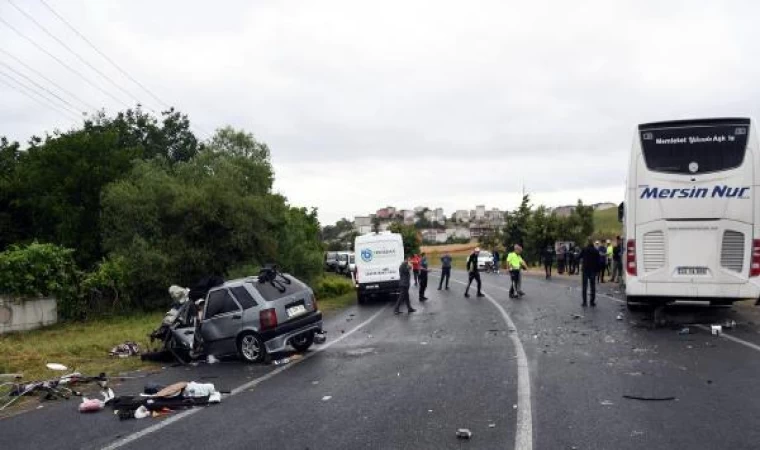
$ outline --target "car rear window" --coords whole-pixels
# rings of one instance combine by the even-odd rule
[[[725,124],[655,128],[642,129],[640,133],[643,155],[647,168],[652,171],[677,174],[694,174],[716,172],[732,169],[740,166],[744,159],[748,139],[749,125],[744,123]]]
[[[298,280],[289,276],[285,277],[292,282],[289,285],[282,282],[280,277],[275,284],[279,286],[278,282],[280,282],[286,290],[284,292],[280,292],[277,287],[274,286],[270,283],[248,283],[257,290],[266,301],[271,301],[301,292],[306,289],[306,286]]]
[[[245,310],[253,307],[257,305],[257,303],[250,293],[245,287],[241,286],[237,286],[230,289],[237,300]]]
[[[239,311],[239,307],[227,289],[219,289],[210,293],[207,302],[205,317],[207,319],[230,312]]]
[[[347,261],[348,259],[348,255],[346,254],[341,254],[338,259],[340,260],[338,261]]]

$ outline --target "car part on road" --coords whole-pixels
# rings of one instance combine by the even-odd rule
[[[456,434],[457,438],[462,439],[469,439],[472,437],[472,433],[469,429],[463,428],[461,428],[457,430]]]
[[[623,398],[634,400],[649,401],[671,401],[676,400],[676,397],[671,396],[665,397],[646,397],[630,395],[623,395]]]
[[[320,333],[315,333],[314,336],[314,343],[320,345],[325,343],[326,341],[326,335],[325,331]]]
[[[681,335],[686,335],[690,334],[690,329],[689,327],[685,327],[680,330],[679,330],[678,334]]]
[[[65,371],[69,370],[67,366],[57,363],[47,363],[46,366],[48,369],[56,371]]]
[[[711,325],[711,334],[715,336],[720,336],[722,332],[722,326],[720,325]]]

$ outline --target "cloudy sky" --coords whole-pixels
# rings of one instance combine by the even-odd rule
[[[442,206],[448,212],[481,204],[508,209],[517,205],[523,183],[535,201],[549,205],[621,200],[628,153],[637,122],[724,115],[756,116],[760,97],[760,31],[755,24],[760,8],[758,2],[636,1],[402,1],[364,2],[352,0],[289,1],[45,0],[47,4],[159,99],[146,93],[89,47],[39,0],[0,0],[0,134],[17,140],[76,123],[69,106],[26,97],[9,76],[50,97],[11,69],[18,71],[63,98],[79,111],[95,106],[113,112],[139,101],[159,111],[158,99],[189,114],[200,137],[225,124],[248,130],[271,146],[277,189],[297,205],[318,207],[323,224],[385,207]],[[80,60],[18,10],[20,9],[78,54]]]

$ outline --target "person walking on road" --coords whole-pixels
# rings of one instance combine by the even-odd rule
[[[552,273],[552,268],[554,260],[554,250],[550,244],[544,251],[542,257],[545,270],[545,279],[551,279]]]
[[[416,254],[414,254],[411,259],[412,268],[414,279],[414,285],[418,287],[419,276],[419,272],[420,256]]]
[[[420,255],[419,278],[419,301],[423,302],[429,299],[425,295],[425,291],[427,287],[428,281],[428,263],[427,258],[424,252]]]
[[[494,273],[499,274],[500,256],[500,255],[497,249],[494,249],[492,254],[493,256],[493,269]]]
[[[399,284],[400,292],[393,313],[397,315],[401,313],[399,309],[403,301],[406,306],[409,314],[410,313],[417,311],[411,306],[409,297],[410,279],[411,272],[410,267],[412,258],[408,256],[407,260],[403,261],[399,267]]]
[[[594,245],[594,243],[589,239],[587,246],[581,252],[580,257],[582,261],[582,293],[583,299],[582,306],[587,306],[587,291],[590,284],[590,303],[592,307],[596,305],[595,301],[596,291],[596,285],[595,285],[597,273],[601,268],[601,264],[599,252],[599,247]]]
[[[617,236],[615,245],[613,249],[612,256],[612,269],[611,282],[615,282],[622,283],[622,240],[620,236]]]
[[[614,248],[609,239],[606,239],[606,266],[607,273],[611,279],[614,277],[612,273],[612,260],[613,256]]]
[[[517,298],[525,295],[521,288],[521,269],[527,270],[527,265],[521,256],[522,248],[519,244],[514,244],[514,251],[508,254],[507,259],[507,263],[510,273],[512,283],[509,292],[510,298]]]
[[[594,244],[597,250],[598,260],[597,275],[599,284],[605,283],[604,278],[604,272],[606,265],[606,246],[602,245],[598,240]]]
[[[440,281],[439,282],[438,290],[442,289],[445,278],[445,289],[449,291],[449,283],[451,271],[452,263],[452,259],[449,253],[447,251],[440,259],[442,268]]]
[[[470,286],[474,280],[477,282],[477,297],[484,297],[481,290],[482,285],[480,275],[478,268],[478,255],[480,251],[480,248],[475,248],[472,254],[468,258],[466,266],[468,273],[468,283],[465,292],[464,296],[469,299],[469,290]]]

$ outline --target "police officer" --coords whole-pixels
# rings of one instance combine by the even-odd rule
[[[469,289],[471,284],[474,279],[477,283],[477,297],[484,297],[481,291],[481,280],[478,268],[478,255],[480,251],[477,247],[469,257],[467,261],[466,268],[468,272],[468,282],[464,296],[469,299]]]
[[[404,302],[409,313],[417,311],[411,307],[409,296],[409,290],[411,282],[411,273],[410,266],[412,257],[407,257],[407,259],[400,264],[399,271],[399,285],[400,289],[399,296],[394,309],[394,314],[400,314],[400,307],[402,302]]]
[[[527,265],[521,256],[522,248],[519,244],[514,244],[514,251],[508,254],[507,259],[507,263],[510,273],[512,283],[509,294],[510,294],[510,298],[517,298],[525,295],[521,288],[521,276],[520,272],[522,268],[527,270]]]

